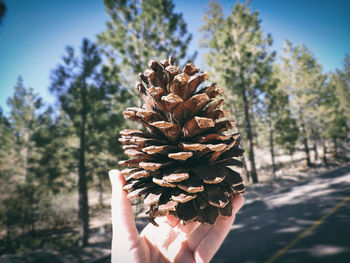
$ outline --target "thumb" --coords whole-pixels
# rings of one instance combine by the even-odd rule
[[[127,197],[126,191],[122,189],[126,182],[124,177],[120,173],[117,169],[109,171],[109,175],[112,186],[112,198],[111,202],[112,212],[112,226],[113,230],[112,251],[112,256],[117,254],[118,258],[125,253],[126,253],[138,243],[139,235],[136,227],[133,213],[130,201]]]

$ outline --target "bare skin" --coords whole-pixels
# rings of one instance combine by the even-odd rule
[[[169,214],[165,217],[155,219],[159,226],[159,228],[149,223],[145,228],[140,235],[137,231],[131,205],[126,192],[122,188],[125,184],[125,178],[120,175],[118,170],[113,170],[109,173],[112,186],[112,222],[113,230],[112,253],[112,262],[131,263],[135,262],[140,263],[169,262],[194,263],[205,262],[209,262],[220,247],[225,238],[229,232],[235,218],[235,215],[243,205],[244,200],[241,195],[235,195],[233,201],[233,212],[231,217],[219,217],[215,225],[209,225],[193,222],[183,225],[180,220]]]

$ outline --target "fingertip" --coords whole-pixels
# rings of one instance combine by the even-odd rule
[[[109,175],[112,176],[113,175],[114,176],[119,174],[120,173],[118,169],[113,169],[109,171]]]
[[[114,169],[112,170],[111,170],[108,172],[111,184],[113,185],[111,186],[115,186],[117,183],[118,178],[120,175],[120,174],[119,170],[115,169]]]
[[[201,253],[197,251],[196,250],[194,254],[195,262],[198,263],[204,263],[205,261],[203,257],[202,253]]]
[[[169,225],[169,226],[174,227],[179,223],[180,219],[177,218],[173,215],[168,212],[167,212],[166,216],[167,222]]]
[[[186,234],[186,236],[188,236],[200,226],[200,223],[199,222],[191,221],[191,222],[184,224],[184,225],[180,223],[176,226],[178,229]]]
[[[124,176],[121,174],[119,170],[115,169],[109,171],[109,177],[113,188],[121,188],[126,184],[126,180]]]
[[[241,194],[238,194],[234,195],[232,202],[233,210],[234,214],[235,214],[240,210],[244,203],[244,198]]]
[[[126,184],[126,180],[124,176],[118,171],[118,176],[117,177],[119,182],[122,187]]]

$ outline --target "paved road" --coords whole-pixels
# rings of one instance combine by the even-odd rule
[[[315,176],[292,187],[270,195],[262,199],[244,206],[237,216],[236,221],[223,245],[214,258],[212,262],[217,263],[250,263],[261,262],[278,263],[285,262],[290,263],[294,262],[303,263],[319,262],[350,263],[350,164],[320,176]]]
[[[237,216],[236,221],[222,246],[211,263],[303,263],[350,263],[350,165],[337,169],[320,176],[315,176],[296,185],[273,193],[260,200],[245,205]],[[107,256],[91,262],[95,263],[109,262],[111,257]]]

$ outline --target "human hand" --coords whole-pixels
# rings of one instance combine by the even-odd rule
[[[111,170],[109,174],[112,185],[112,225],[113,229],[112,252],[112,262],[130,263],[137,262],[143,263],[166,262],[175,262],[188,263],[209,262],[221,245],[230,230],[235,218],[235,215],[242,206],[244,201],[242,195],[235,195],[233,201],[233,212],[231,217],[219,217],[215,225],[208,225],[197,222],[191,222],[184,225],[176,218],[168,213],[167,216],[155,219],[159,226],[157,227],[152,224],[148,224],[139,236],[139,234],[136,228],[134,217],[130,201],[127,197],[127,192],[122,189],[126,182],[123,176],[119,174],[119,170]]]

